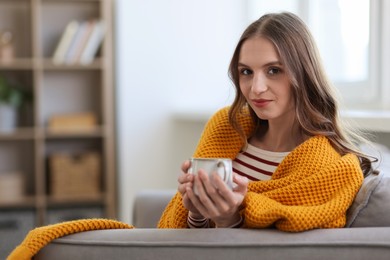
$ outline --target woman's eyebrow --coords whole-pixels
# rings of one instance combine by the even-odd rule
[[[276,61],[269,62],[263,65],[264,67],[273,65],[277,65],[282,66],[283,64],[279,61],[278,60]]]
[[[262,67],[266,67],[274,65],[284,66],[283,65],[280,61],[276,60],[278,61],[273,61],[265,63],[267,64],[262,65]],[[241,62],[238,62],[238,66],[247,67],[251,67]]]

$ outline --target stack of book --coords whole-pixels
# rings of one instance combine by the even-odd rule
[[[63,32],[53,55],[53,63],[58,64],[81,64],[86,65],[92,63],[93,60],[103,40],[105,32],[105,25],[103,20],[92,19],[90,20],[80,22],[75,20],[70,21]]]

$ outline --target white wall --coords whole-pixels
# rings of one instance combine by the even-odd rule
[[[119,218],[123,221],[132,223],[131,210],[135,193],[143,189],[154,189],[177,188],[176,180],[182,161],[191,156],[203,127],[203,122],[194,122],[176,116],[184,111],[213,111],[230,103],[235,92],[227,75],[228,66],[234,47],[246,24],[243,0],[116,0],[116,77],[117,97],[119,200]]]

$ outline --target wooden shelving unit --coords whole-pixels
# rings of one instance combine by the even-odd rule
[[[12,235],[17,240],[33,227],[71,219],[74,212],[74,217],[99,217],[116,218],[116,190],[114,126],[114,120],[113,37],[113,0],[0,0],[0,32],[5,29],[9,30],[13,33],[15,58],[9,61],[0,60],[0,75],[16,80],[21,86],[32,93],[33,100],[29,106],[18,112],[19,118],[16,131],[0,133],[0,173],[16,171],[22,172],[25,182],[25,196],[19,200],[0,199],[0,238],[2,242],[6,236],[12,245]],[[101,181],[100,193],[89,196],[58,199],[51,196],[49,181],[51,175],[47,159],[54,153],[61,152],[70,153],[97,152],[101,158]],[[105,22],[106,30],[102,44],[92,64],[57,65],[52,62],[52,55],[67,24],[72,20],[85,20],[92,18],[100,18]],[[57,114],[85,112],[91,111],[96,115],[98,123],[96,127],[85,131],[54,131],[48,128],[48,119]],[[8,221],[16,223],[8,228]],[[18,224],[24,222],[23,226]]]

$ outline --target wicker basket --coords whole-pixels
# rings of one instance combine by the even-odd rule
[[[15,172],[4,172],[0,173],[0,202],[12,202],[23,201],[23,199],[25,195],[25,183],[24,176],[22,172],[17,171]]]
[[[54,154],[49,158],[50,176],[50,187],[51,195],[56,198],[83,197],[95,196],[100,194],[101,159],[99,154],[95,153],[85,153],[78,155]]]

